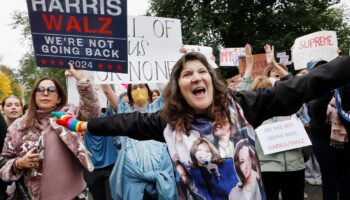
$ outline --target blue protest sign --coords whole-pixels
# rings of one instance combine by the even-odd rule
[[[124,73],[127,73],[128,66],[128,49],[127,26],[127,0],[77,0],[73,1],[59,0],[27,0],[28,11],[33,41],[35,56],[37,65],[42,67],[57,68],[67,68],[69,63],[73,63],[78,69]]]

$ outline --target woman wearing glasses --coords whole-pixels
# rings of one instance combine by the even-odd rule
[[[2,152],[1,163],[6,163],[0,168],[1,179],[5,181],[16,181],[16,190],[9,199],[59,199],[66,200],[87,198],[86,184],[83,178],[82,167],[93,170],[93,166],[89,160],[88,153],[82,143],[77,133],[68,130],[58,125],[49,118],[52,111],[65,111],[81,119],[87,119],[98,117],[100,108],[97,97],[89,81],[85,78],[82,71],[76,71],[71,64],[69,71],[65,71],[67,76],[73,76],[77,81],[77,86],[80,96],[80,106],[67,105],[67,97],[62,87],[56,80],[49,78],[42,78],[35,83],[31,92],[28,112],[20,118],[15,121],[8,129]]]

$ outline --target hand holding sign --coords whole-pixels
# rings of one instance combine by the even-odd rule
[[[82,70],[78,70],[74,69],[74,65],[70,63],[69,64],[70,69],[66,70],[65,72],[65,76],[68,77],[73,77],[78,81],[82,80],[85,76],[84,77],[84,72]]]

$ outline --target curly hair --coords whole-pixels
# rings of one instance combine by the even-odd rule
[[[164,102],[164,106],[161,112],[161,117],[165,119],[165,121],[177,130],[181,131],[189,129],[195,118],[193,108],[190,107],[183,97],[178,83],[180,75],[183,69],[186,62],[191,61],[197,60],[201,62],[207,69],[211,77],[213,86],[213,101],[207,110],[206,114],[208,119],[215,121],[215,122],[224,124],[227,119],[230,119],[229,115],[229,111],[228,107],[230,102],[227,89],[225,85],[217,76],[215,71],[209,64],[204,55],[200,53],[196,52],[191,52],[185,54],[177,61],[172,70],[169,81],[164,90],[163,94]]]

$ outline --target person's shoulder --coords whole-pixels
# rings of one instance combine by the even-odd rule
[[[243,187],[241,188],[237,185],[241,183],[239,183],[233,188],[232,189],[229,194],[229,199],[241,199],[242,195],[241,197],[242,190],[243,192]]]
[[[16,119],[8,128],[8,130],[15,131],[21,131],[25,128],[25,124],[27,119],[27,114],[24,115]]]

